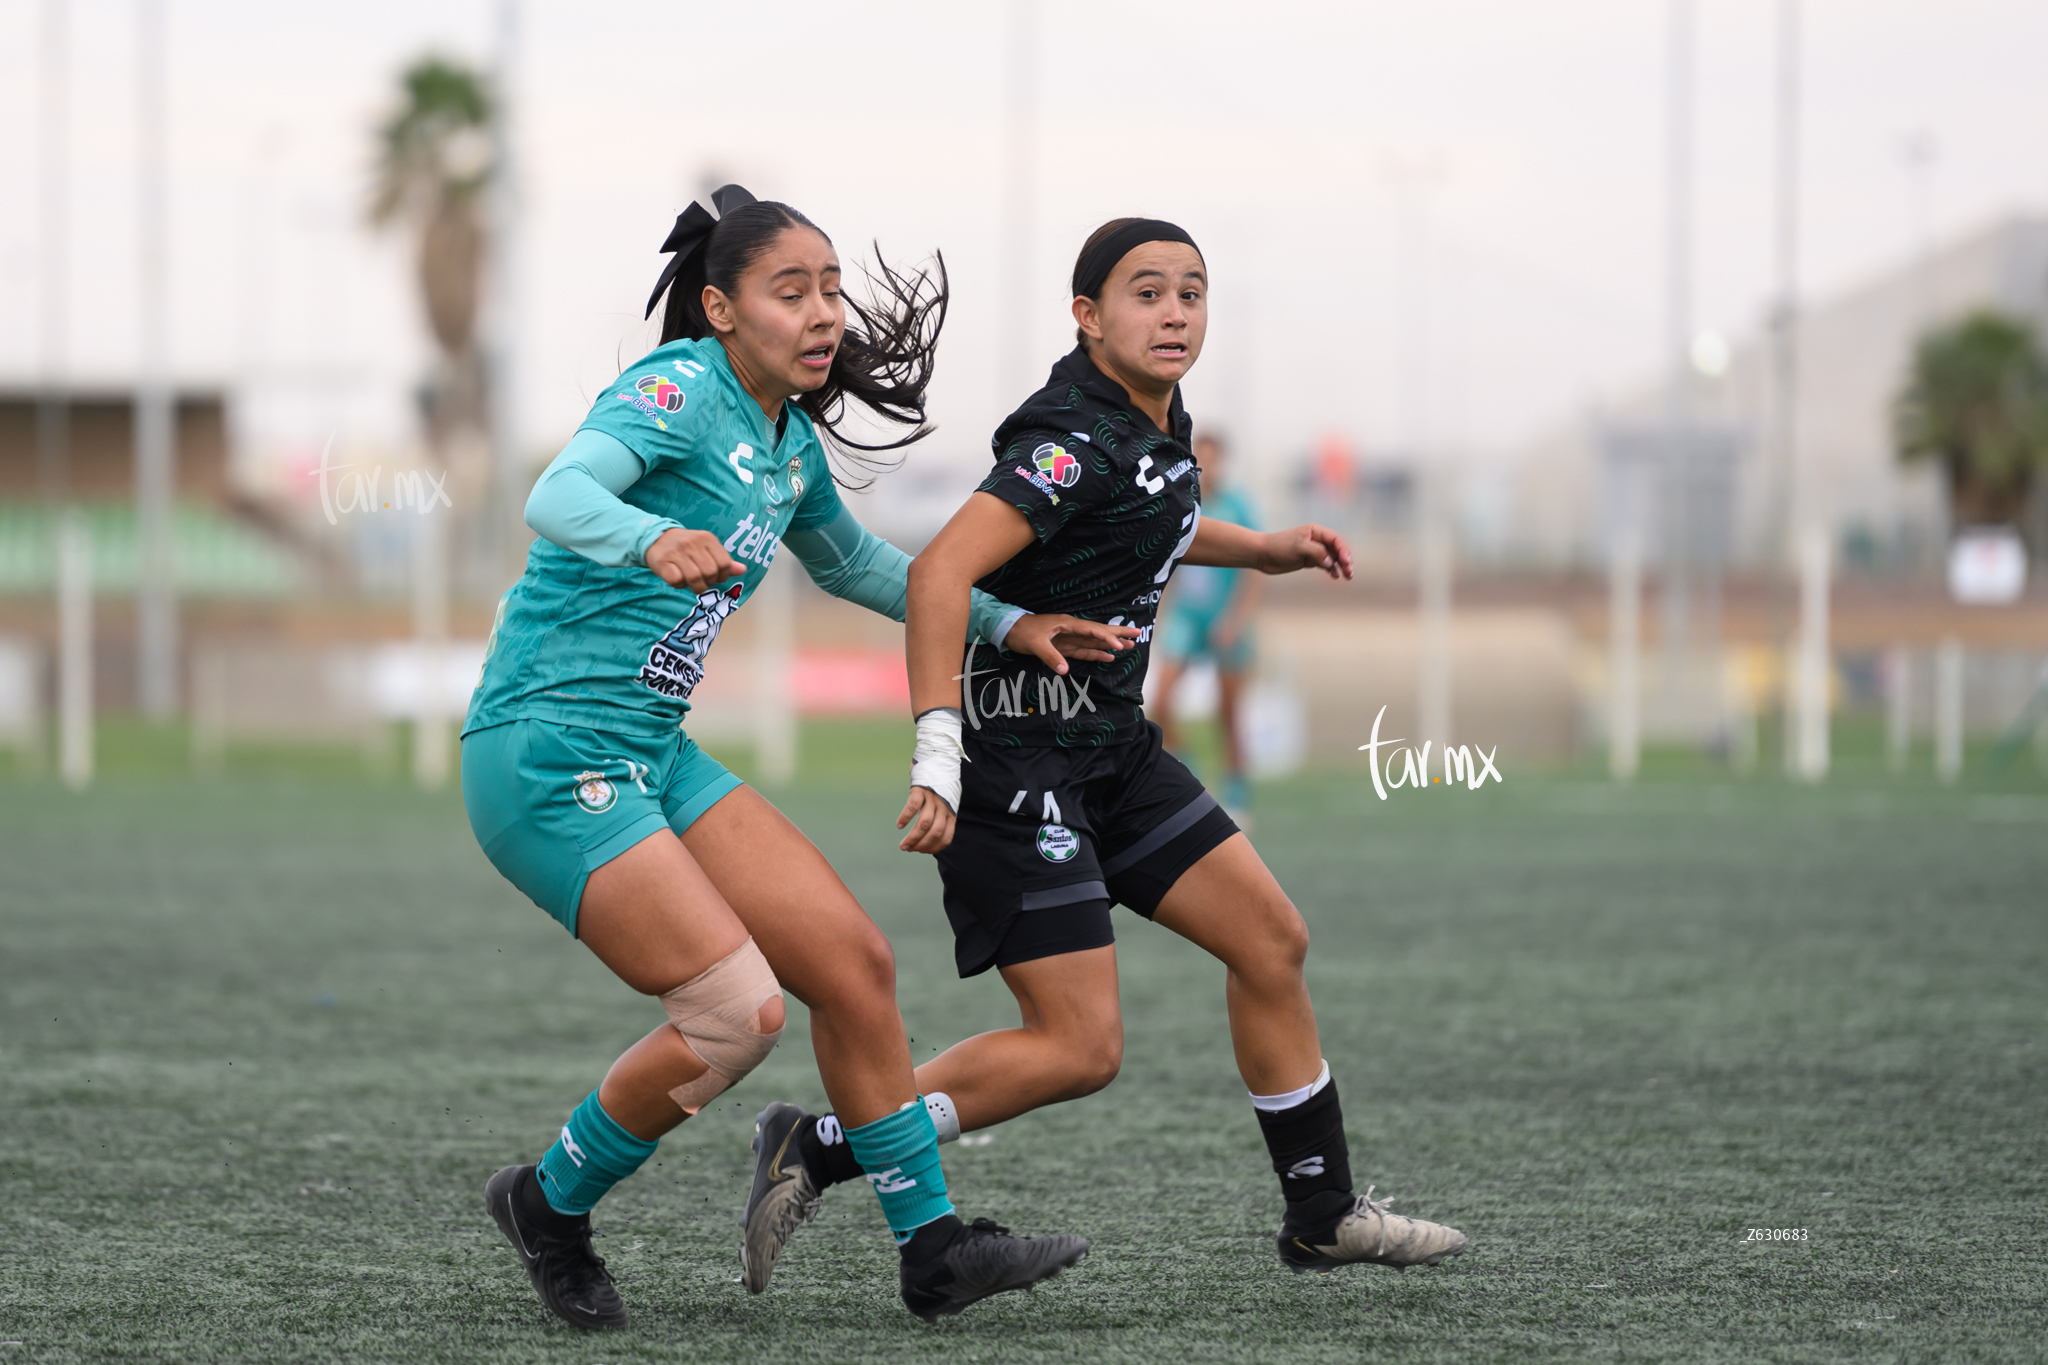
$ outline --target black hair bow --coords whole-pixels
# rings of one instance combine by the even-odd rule
[[[715,218],[700,202],[693,202],[679,217],[659,250],[665,253],[673,253],[650,296],[644,317],[649,317],[686,263],[702,250],[717,222],[735,209],[757,202],[756,197],[739,184],[726,184],[710,196],[719,216]]]

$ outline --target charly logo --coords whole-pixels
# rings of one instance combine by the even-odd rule
[[[617,791],[611,780],[601,773],[594,771],[586,771],[576,775],[573,793],[576,803],[587,812],[597,814],[608,811],[617,801]]]
[[[1441,753],[1443,776],[1432,780],[1429,771],[1432,741],[1425,741],[1418,750],[1403,739],[1380,739],[1379,730],[1386,709],[1384,705],[1376,715],[1369,742],[1357,748],[1368,753],[1373,786],[1380,800],[1387,800],[1388,788],[1427,788],[1437,783],[1449,788],[1463,780],[1468,790],[1478,790],[1490,776],[1498,784],[1505,780],[1493,762],[1499,746],[1489,751],[1465,745],[1453,746],[1446,741]],[[1387,752],[1384,760],[1379,756],[1383,747]],[[1397,756],[1400,764],[1398,773],[1395,766]]]
[[[1063,824],[1049,824],[1041,825],[1037,837],[1038,852],[1047,860],[1054,863],[1064,863],[1074,858],[1078,852],[1079,842],[1073,831]]]
[[[1079,479],[1081,468],[1079,460],[1057,444],[1047,443],[1039,446],[1032,452],[1032,460],[1038,471],[1049,481],[1061,487],[1070,487]]]

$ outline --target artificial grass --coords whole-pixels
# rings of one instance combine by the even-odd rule
[[[533,1159],[616,1053],[659,1017],[496,876],[474,846],[456,798],[341,778],[126,779],[77,798],[42,781],[0,787],[0,1361],[1347,1360],[2033,1360],[2048,1337],[2042,1012],[2048,795],[2032,787],[1938,792],[1922,781],[1797,788],[1678,779],[1617,788],[1512,774],[1506,787],[1376,798],[1361,777],[1307,779],[1262,790],[1255,839],[1311,922],[1311,986],[1349,1120],[1354,1170],[1407,1211],[1465,1228],[1471,1252],[1434,1270],[1292,1277],[1272,1254],[1278,1195],[1230,1057],[1217,966],[1195,949],[1119,911],[1127,1043],[1124,1075],[1101,1095],[1027,1116],[945,1156],[963,1214],[1093,1238],[1093,1256],[1060,1280],[927,1329],[895,1302],[893,1249],[867,1192],[837,1189],[758,1299],[733,1284],[751,1113],[776,1096],[821,1103],[798,1006],[779,1053],[738,1091],[679,1131],[596,1215],[634,1323],[598,1338],[553,1323],[481,1210],[481,1182],[500,1163]],[[997,979],[955,980],[932,867],[893,848],[900,784],[850,761],[777,799],[833,859],[898,948],[902,1003],[918,1055],[1015,1016]],[[1746,1241],[1750,1228],[1805,1229],[1804,1241]]]

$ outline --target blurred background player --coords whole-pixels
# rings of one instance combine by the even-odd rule
[[[1218,740],[1224,767],[1222,804],[1241,827],[1249,824],[1250,792],[1240,710],[1246,684],[1255,661],[1254,617],[1264,586],[1264,576],[1237,568],[1183,563],[1173,575],[1164,597],[1156,641],[1160,665],[1156,678],[1156,717],[1167,749],[1186,757],[1175,705],[1175,693],[1187,670],[1207,661],[1216,673]],[[1228,473],[1226,441],[1213,432],[1204,432],[1195,439],[1194,451],[1201,478],[1203,516],[1257,530],[1259,522],[1249,497]]]

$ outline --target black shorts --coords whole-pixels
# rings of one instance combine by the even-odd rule
[[[1095,748],[993,747],[967,739],[962,800],[952,843],[937,856],[946,911],[955,933],[957,967],[963,978],[999,966],[1109,945],[1114,939],[1108,908],[1117,902],[1148,918],[1187,867],[1238,831],[1236,825],[1184,764],[1164,750],[1158,726],[1147,721],[1142,736],[1120,744]]]

